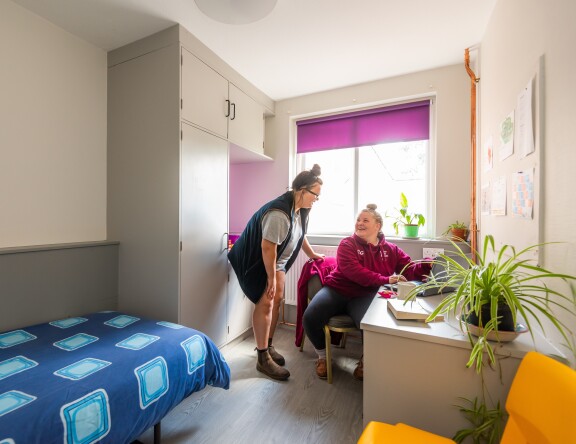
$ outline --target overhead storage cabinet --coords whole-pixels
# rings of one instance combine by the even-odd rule
[[[182,48],[182,119],[186,120],[228,140],[233,143],[243,148],[264,155],[264,107],[257,102],[232,83],[185,48]]]

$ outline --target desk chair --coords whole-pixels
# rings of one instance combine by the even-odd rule
[[[328,384],[332,384],[332,362],[331,339],[331,332],[341,333],[342,337],[340,341],[339,347],[345,348],[346,338],[348,333],[356,331],[360,331],[356,326],[351,317],[347,315],[337,315],[330,318],[324,328],[326,348],[327,380]],[[313,275],[308,282],[307,291],[308,303],[310,303],[313,298],[322,287],[320,279],[317,275]],[[301,352],[303,350],[305,339],[305,334],[304,334],[301,341],[300,350]]]
[[[524,357],[513,380],[506,402],[506,410],[509,416],[500,444],[559,444],[576,443],[576,372],[567,366],[537,352],[529,352]],[[408,444],[415,443],[446,444],[454,441],[400,423],[393,425],[373,421],[367,425],[357,444],[386,443],[397,443]]]

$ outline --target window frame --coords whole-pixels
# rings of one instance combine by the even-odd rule
[[[436,227],[436,191],[437,173],[436,120],[436,95],[426,95],[403,100],[399,99],[389,102],[376,104],[380,107],[397,105],[407,101],[430,100],[429,111],[430,122],[429,127],[428,154],[425,169],[425,175],[426,197],[425,201],[426,211],[426,224],[421,229],[421,237],[430,239],[435,237]],[[302,164],[298,161],[297,144],[297,122],[306,119],[341,114],[343,109],[329,110],[317,113],[295,116],[291,117],[291,129],[292,137],[290,162],[291,178],[302,169]],[[330,244],[337,245],[340,239],[351,234],[345,233],[314,234],[309,236],[320,244]],[[349,147],[355,149],[354,162],[354,207],[357,213],[360,209],[358,205],[359,147]],[[369,106],[350,108],[344,111],[360,111],[373,108],[374,104]],[[396,235],[387,235],[388,238],[401,239],[400,233]],[[349,225],[353,228],[353,219]],[[385,209],[381,213],[384,218]]]

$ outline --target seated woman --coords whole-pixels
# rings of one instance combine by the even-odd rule
[[[337,266],[326,278],[323,287],[314,297],[304,312],[303,323],[306,334],[313,345],[318,355],[316,370],[318,377],[325,379],[327,375],[324,326],[333,315],[348,314],[359,328],[362,319],[381,285],[409,280],[420,279],[430,271],[430,263],[414,263],[408,255],[397,246],[386,241],[382,232],[383,218],[376,210],[376,204],[370,204],[358,214],[353,236],[347,237],[340,242],[337,252]],[[363,362],[361,358],[354,372],[354,378],[363,380]]]

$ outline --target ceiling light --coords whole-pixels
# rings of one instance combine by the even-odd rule
[[[199,9],[207,16],[217,21],[228,24],[248,24],[260,20],[270,14],[276,5],[277,0],[194,0]]]

